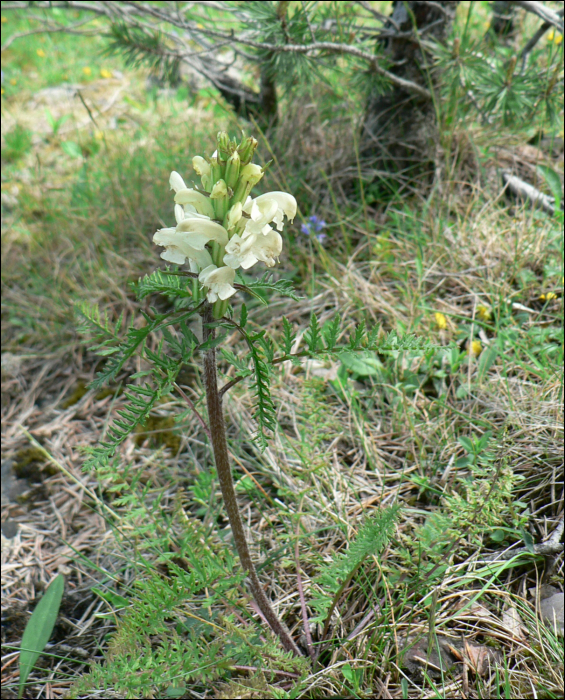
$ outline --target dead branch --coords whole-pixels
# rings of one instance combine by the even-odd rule
[[[554,198],[541,192],[530,184],[511,174],[507,171],[503,171],[502,176],[505,186],[519,198],[529,200],[534,206],[538,206],[551,215],[555,214],[555,202]]]
[[[562,34],[564,30],[564,25],[563,20],[559,15],[559,14],[547,7],[542,3],[529,0],[513,0],[513,4],[517,5],[528,12],[536,15],[546,22],[558,29]]]

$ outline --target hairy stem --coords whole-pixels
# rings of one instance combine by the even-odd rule
[[[204,378],[207,400],[211,438],[217,472],[223,498],[239,558],[247,574],[250,587],[256,603],[272,629],[279,638],[285,650],[291,651],[297,656],[303,656],[286,627],[278,618],[271,606],[260,584],[248,547],[238,506],[230,468],[221,398],[218,391],[215,347],[206,351],[204,358]],[[203,315],[203,342],[214,338],[215,329],[208,326],[213,322],[212,307],[207,303]]]

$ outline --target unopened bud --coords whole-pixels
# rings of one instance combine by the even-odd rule
[[[210,199],[219,199],[224,197],[227,195],[228,191],[226,183],[224,180],[220,180],[215,183],[210,194]]]
[[[238,202],[230,208],[227,215],[226,226],[227,230],[229,231],[235,227],[242,217],[242,203]]]
[[[210,161],[211,171],[211,184],[214,184],[224,177],[225,164],[221,163],[216,156],[213,156]]]
[[[240,176],[240,180],[250,184],[252,188],[260,181],[263,176],[263,171],[262,167],[254,163],[250,163],[241,170]]]
[[[218,158],[223,161],[227,161],[230,156],[232,151],[231,143],[228,134],[225,132],[218,132],[217,137],[217,146]]]
[[[230,188],[235,189],[239,178],[240,168],[240,157],[237,149],[229,158],[226,165],[225,179],[226,183]]]
[[[246,165],[251,162],[258,144],[257,140],[252,137],[246,137],[241,143],[238,147],[238,151],[240,156],[242,166]]]

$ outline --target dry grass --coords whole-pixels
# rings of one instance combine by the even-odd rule
[[[519,518],[535,543],[548,538],[563,516],[562,455],[562,321],[562,277],[550,271],[559,268],[559,235],[553,222],[527,208],[509,207],[494,188],[492,173],[477,173],[481,145],[471,132],[453,143],[459,156],[436,199],[392,204],[385,210],[359,209],[343,184],[357,172],[352,159],[353,131],[343,134],[311,104],[297,104],[272,143],[280,170],[273,169],[273,181],[296,183],[304,216],[314,211],[328,219],[330,234],[325,247],[307,247],[295,227],[280,276],[294,273],[307,294],[301,302],[276,303],[267,310],[253,309],[253,323],[279,336],[281,314],[299,327],[298,344],[313,310],[323,324],[337,311],[345,320],[381,323],[384,329],[412,332],[461,351],[460,367],[452,372],[443,350],[426,357],[378,358],[383,369],[378,376],[351,376],[339,387],[339,364],[311,362],[282,368],[273,385],[281,428],[263,455],[254,447],[250,392],[242,382],[227,395],[226,412],[241,508],[263,579],[277,610],[305,645],[297,572],[299,566],[306,603],[319,593],[318,572],[355,538],[363,522],[394,503],[402,506],[391,543],[352,578],[336,608],[320,666],[302,678],[298,697],[562,697],[562,643],[541,623],[528,589],[561,579],[563,556],[485,562],[486,556],[520,540]],[[195,500],[194,484],[210,469],[211,456],[199,423],[190,415],[172,430],[169,419],[187,408],[179,395],[160,405],[146,433],[129,437],[120,450],[118,476],[83,474],[81,447],[98,443],[125,400],[116,386],[107,394],[83,389],[94,376],[97,360],[73,335],[70,305],[85,298],[101,304],[115,319],[123,309],[130,320],[140,309],[125,284],[157,266],[149,235],[171,216],[166,206],[167,168],[208,146],[201,132],[208,117],[204,111],[189,112],[195,126],[185,142],[178,137],[188,116],[164,98],[156,110],[136,108],[109,84],[100,94],[100,128],[107,131],[103,154],[92,156],[94,175],[80,191],[80,170],[40,136],[44,125],[35,124],[34,151],[12,172],[3,192],[19,189],[4,221],[4,259],[3,460],[28,467],[25,499],[3,503],[2,520],[19,524],[18,534],[2,538],[5,698],[17,680],[16,651],[28,607],[57,572],[66,574],[67,590],[51,653],[60,655],[33,672],[33,692],[61,698],[92,662],[105,658],[108,670],[127,647],[123,634],[138,603],[140,579],[149,580],[151,568],[167,583],[173,575],[158,558],[163,541],[182,564],[187,531],[221,557],[229,536],[214,483],[207,508]],[[230,696],[252,697],[276,697],[270,683],[289,691],[294,680],[255,677],[242,670],[194,686],[189,697]],[[460,437],[483,434],[489,429],[495,437],[484,475],[464,463]],[[242,584],[226,604],[245,637],[253,629],[244,612],[252,604]],[[466,347],[473,339],[500,351],[488,369]],[[127,597],[130,612],[92,592],[94,586]],[[194,400],[199,392],[197,369],[183,376],[182,387]],[[437,671],[437,644],[455,669]],[[11,103],[13,118],[18,120],[31,102]],[[79,697],[97,697],[100,691],[86,681]],[[359,691],[355,691],[344,666],[359,672]],[[75,118],[80,132],[91,129],[78,108]],[[187,600],[175,612],[180,616],[197,608]],[[505,546],[490,536],[507,527]],[[434,313],[446,315],[446,328],[438,329]],[[492,312],[488,322],[478,316],[481,304]],[[544,304],[538,297],[549,290],[558,296]],[[321,625],[311,625],[314,642],[320,642]],[[168,152],[160,157],[152,146],[155,139]],[[111,683],[104,697],[120,696]],[[343,230],[351,248],[346,257]],[[127,371],[144,368],[136,360]]]

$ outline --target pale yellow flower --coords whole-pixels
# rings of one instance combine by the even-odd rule
[[[482,305],[478,305],[476,311],[478,318],[483,321],[486,322],[490,321],[492,317],[492,313],[486,306]]]
[[[443,313],[437,312],[434,315],[435,320],[437,327],[441,330],[443,330],[447,329],[447,321],[446,317]]]
[[[190,240],[185,233],[178,231],[174,228],[165,228],[156,232],[153,237],[153,242],[166,248],[161,254],[161,258],[172,263],[181,265],[185,263],[187,258],[191,261],[194,261],[201,268],[205,268],[212,264],[212,259],[209,252],[205,249],[199,249],[190,245]]]
[[[235,279],[235,271],[230,267],[222,267],[218,268],[215,264],[211,264],[200,272],[199,277],[199,281],[208,288],[207,297],[208,301],[212,303],[219,299],[224,300],[229,299],[237,290],[232,285]]]

